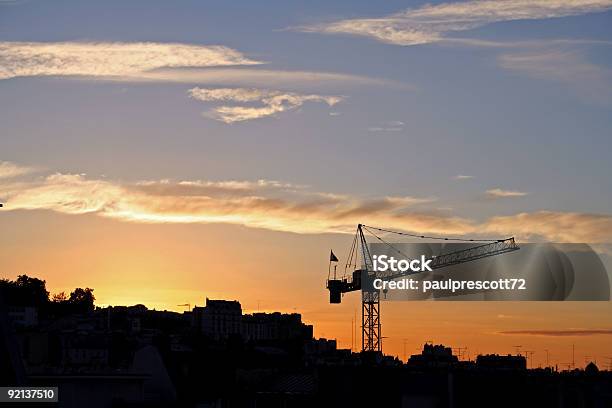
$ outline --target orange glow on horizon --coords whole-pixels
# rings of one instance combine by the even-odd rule
[[[97,305],[127,305],[141,303],[158,310],[184,311],[180,304],[203,305],[206,298],[240,300],[244,312],[274,311],[301,313],[304,321],[314,326],[315,337],[337,338],[339,348],[351,348],[351,322],[356,312],[358,326],[360,321],[360,294],[347,294],[340,305],[329,305],[325,283],[329,248],[346,248],[347,235],[302,235],[223,225],[175,225],[129,224],[88,215],[74,216],[45,213],[29,213],[27,218],[17,214],[2,214],[4,226],[12,234],[0,237],[0,258],[2,262],[3,277],[14,278],[20,273],[45,279],[50,293],[69,292],[76,287],[93,287]],[[611,302],[383,302],[381,306],[384,353],[404,358],[404,346],[407,356],[417,353],[427,341],[455,347],[468,347],[464,357],[475,358],[477,353],[515,353],[515,345],[523,345],[522,350],[535,350],[533,366],[545,363],[545,349],[549,350],[550,361],[561,368],[571,361],[571,345],[576,345],[576,366],[584,366],[584,355],[592,356],[601,365],[609,354],[609,335],[562,336],[514,335],[499,333],[512,330],[608,329],[612,327]],[[357,329],[357,341],[353,340],[354,349],[359,349],[361,334]],[[342,259],[345,255],[341,250],[334,250]]]

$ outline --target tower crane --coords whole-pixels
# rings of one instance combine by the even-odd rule
[[[383,239],[374,231],[423,239],[470,242],[475,243],[475,246],[460,250],[450,252],[432,257],[429,265],[432,270],[472,261],[518,250],[519,246],[515,242],[514,237],[503,239],[488,240],[484,239],[466,239],[428,236],[396,231],[358,224],[348,259],[346,263],[344,277],[336,278],[336,268],[334,267],[333,277],[328,275],[326,286],[329,291],[331,305],[341,303],[342,294],[362,290],[362,272],[369,276],[382,277],[387,280],[392,280],[406,275],[411,272],[398,272],[392,273],[386,272],[380,276],[374,271],[371,253],[364,232],[365,230],[379,241],[397,250],[393,245]],[[362,291],[362,352],[382,352],[382,347],[380,307],[380,290]],[[349,267],[354,268],[352,275],[346,271]],[[357,267],[358,257],[361,257],[361,267]],[[337,259],[332,251],[330,260]]]

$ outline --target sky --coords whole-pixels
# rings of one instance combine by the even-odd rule
[[[288,1],[234,2],[192,1],[107,1],[103,2],[0,0],[0,200],[6,204],[0,212],[0,275],[11,278],[24,273],[46,279],[52,293],[80,286],[94,287],[98,305],[143,303],[160,309],[181,310],[180,304],[203,305],[205,297],[241,300],[244,310],[298,311],[315,327],[315,335],[337,338],[341,347],[351,346],[351,319],[359,306],[359,295],[346,296],[342,305],[329,305],[325,285],[329,249],[346,258],[356,223],[454,237],[516,237],[519,241],[610,243],[612,235],[612,161],[612,0],[496,0],[449,2]],[[468,348],[469,352],[512,352],[518,343],[535,351],[535,363],[542,363],[547,349],[560,366],[570,360],[572,343],[580,354],[607,361],[612,319],[610,303],[476,303],[413,302],[383,305],[384,351],[394,355],[414,353],[427,340]]]

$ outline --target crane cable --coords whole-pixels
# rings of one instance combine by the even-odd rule
[[[414,234],[370,226],[362,224],[363,228],[378,240],[393,249],[393,250],[407,259],[412,259],[393,245],[382,238],[371,230],[376,230],[382,232],[404,236],[414,237],[414,238],[438,240],[449,241],[472,242],[487,242],[485,243],[502,242],[507,239],[471,239],[447,237],[438,237]],[[356,234],[353,241],[350,252],[349,257],[345,266],[345,277],[347,274],[347,269],[352,265],[354,260],[356,268],[357,256],[357,234]]]
[[[380,241],[388,246],[401,255],[407,259],[412,259],[401,251],[390,243],[386,241],[370,230],[370,227],[363,225],[363,228],[371,234]]]
[[[345,265],[344,271],[345,277],[347,274],[347,269],[352,266],[353,266],[353,258],[355,258],[355,266],[356,268],[357,257],[356,253],[357,243],[357,232],[354,237],[350,252]]]
[[[412,259],[400,250],[390,243],[386,241],[373,232],[372,229],[384,232],[391,233],[399,235],[409,236],[418,238],[450,241],[452,240],[456,241],[469,242],[485,242],[489,243],[496,242],[502,242],[506,239],[464,239],[460,238],[440,237],[436,237],[421,235],[407,233],[389,230],[381,228],[364,225],[362,223],[362,227],[368,232],[381,242],[385,244],[399,254],[403,256],[407,259]]]
[[[475,242],[502,242],[506,239],[467,239],[463,238],[443,237],[438,237],[422,235],[408,233],[390,230],[371,226],[361,225],[365,228],[373,235],[374,235],[371,230],[372,229],[384,232],[400,235],[407,236],[424,239],[429,239],[449,241]]]

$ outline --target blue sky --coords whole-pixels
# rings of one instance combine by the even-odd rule
[[[609,161],[611,120],[610,44],[559,44],[553,40],[611,41],[611,13],[607,11],[556,18],[497,22],[452,35],[456,37],[511,43],[525,41],[524,47],[475,46],[448,44],[395,45],[360,36],[307,33],[292,28],[350,18],[380,17],[409,8],[418,9],[421,3],[321,2],[236,2],[230,7],[220,2],[141,3],[107,2],[101,3],[17,1],[0,6],[1,41],[169,42],[228,46],[254,59],[266,62],[264,69],[351,74],[387,80],[390,84],[372,85],[341,83],[284,84],[282,90],[300,89],[323,94],[343,95],[347,99],[332,108],[307,102],[299,110],[230,125],[200,116],[207,106],[186,98],[185,91],[198,84],[138,83],[39,77],[13,78],[1,82],[3,159],[68,172],[130,180],[153,179],[271,179],[315,186],[318,190],[368,196],[395,195],[438,197],[441,207],[452,207],[471,218],[543,209],[563,211],[608,212],[612,196]],[[504,68],[500,58],[523,54],[562,53],[549,78],[528,69]],[[483,202],[481,192],[496,188],[530,193],[519,198]],[[572,72],[577,63],[595,66],[595,72]],[[453,180],[457,174],[471,175],[473,179]],[[401,129],[387,125],[402,121]],[[541,47],[528,44],[543,41]]]

